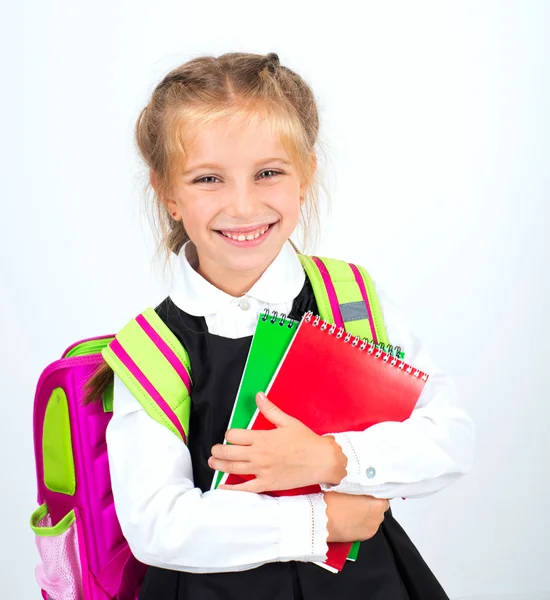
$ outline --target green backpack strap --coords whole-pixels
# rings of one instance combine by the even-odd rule
[[[152,308],[148,309],[127,323],[115,337],[101,352],[104,359],[135,396],[149,415],[158,422],[169,429],[185,443],[187,443],[191,402],[190,398],[191,382],[189,356],[181,343]]]
[[[311,282],[321,318],[344,329],[353,335],[372,341],[376,344],[386,346],[391,351],[380,306],[373,282],[368,273],[363,267],[335,259],[298,255]],[[398,353],[399,358],[404,358],[404,354],[399,348]]]

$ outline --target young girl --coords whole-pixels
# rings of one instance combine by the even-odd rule
[[[403,322],[398,310],[377,286],[388,338],[406,352],[407,362],[431,374],[412,416],[404,422],[383,422],[364,431],[319,436],[277,408],[259,393],[258,406],[278,428],[268,432],[226,431],[258,316],[266,308],[299,320],[307,310],[319,314],[311,286],[290,239],[301,215],[310,228],[316,206],[316,150],[318,115],[312,91],[300,76],[280,64],[277,55],[235,54],[196,58],[169,73],[156,88],[136,124],[138,147],[149,170],[167,253],[178,256],[172,292],[155,310],[189,352],[193,382],[188,446],[150,416],[115,374],[114,411],[106,433],[115,505],[121,527],[135,556],[148,566],[139,600],[288,600],[293,599],[436,600],[448,597],[390,512],[388,499],[420,497],[440,491],[470,469],[473,451],[473,425],[458,403],[452,381],[435,364]],[[327,542],[362,540],[358,557],[336,575],[312,563],[326,559]],[[254,473],[257,478],[245,484],[209,491],[215,469],[231,473]],[[319,482],[322,493],[277,499],[261,492],[298,487]],[[114,376],[107,365],[92,380],[93,394],[100,393]]]

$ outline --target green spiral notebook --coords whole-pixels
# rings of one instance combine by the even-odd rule
[[[234,405],[228,428],[247,429],[257,407],[255,397],[258,392],[266,390],[282,359],[296,331],[299,322],[288,318],[284,315],[279,316],[275,313],[270,315],[264,312],[259,317]],[[225,473],[216,470],[213,478],[211,489],[215,489],[225,480]]]
[[[257,324],[230,419],[228,429],[234,428],[247,429],[257,409],[255,396],[260,391],[266,391],[284,356],[288,347],[296,332],[299,322],[288,318],[284,315],[279,316],[275,313],[270,315],[265,312],[259,315]],[[227,476],[223,472],[215,471],[211,486],[212,491],[224,482]],[[351,548],[347,560],[356,560],[361,542],[355,542]]]

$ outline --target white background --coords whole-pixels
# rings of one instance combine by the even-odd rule
[[[2,535],[0,539],[2,596],[13,600],[39,598],[33,570],[37,557],[28,519],[35,506],[32,412],[34,388],[42,369],[75,340],[115,331],[133,315],[165,297],[168,287],[156,262],[141,189],[145,175],[139,165],[132,136],[135,118],[166,71],[195,56],[233,51],[278,52],[282,63],[300,73],[312,86],[318,99],[326,158],[322,165],[333,205],[332,217],[326,217],[317,254],[362,263],[404,309],[414,330],[421,335],[442,366],[454,374],[463,400],[477,426],[477,456],[474,470],[456,484],[429,498],[394,502],[394,512],[454,600],[459,598],[533,600],[549,599],[549,479],[548,320],[550,140],[550,3],[545,1],[379,2],[199,2],[104,0],[92,3],[29,0],[2,10],[2,113],[1,288],[2,416],[0,423]]]

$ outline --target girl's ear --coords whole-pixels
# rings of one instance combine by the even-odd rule
[[[310,173],[310,178],[302,182],[300,189],[300,196],[304,196],[313,178],[315,172],[317,168],[317,157],[315,152],[312,152],[311,155],[312,165]]]
[[[152,169],[150,169],[149,174],[149,180],[154,190],[158,193],[157,184],[158,184],[157,173]]]
[[[169,198],[159,196],[159,199],[162,203],[168,212],[172,214],[177,210],[177,205],[175,201]],[[149,172],[149,180],[155,192],[159,195],[158,182],[158,176],[157,172],[152,169]]]

